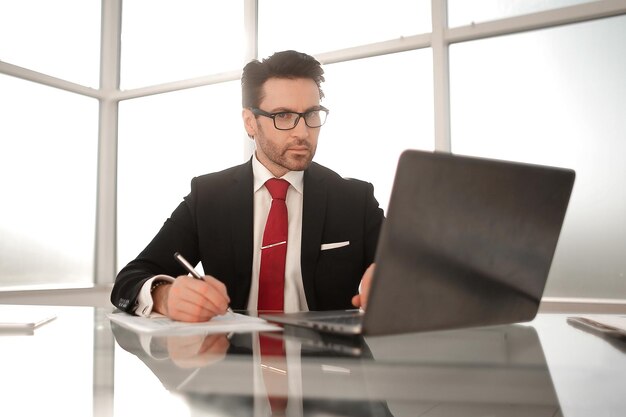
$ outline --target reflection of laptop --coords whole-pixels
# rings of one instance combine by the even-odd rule
[[[286,341],[296,341],[301,347],[301,354],[306,355],[342,357],[360,357],[364,354],[367,358],[369,351],[367,348],[363,337],[355,335],[345,335],[337,333],[320,332],[310,327],[294,326],[286,326],[282,332],[267,332],[263,333],[266,338],[271,338]],[[340,313],[344,318],[347,311],[343,310],[333,314]]]
[[[453,417],[486,416],[561,416],[559,400],[539,337],[532,326],[511,324],[505,325],[445,331],[414,333],[367,339],[367,344],[375,362],[362,364],[369,398],[388,398],[392,407],[394,399],[410,399],[411,415],[423,414],[415,412],[421,406],[427,405],[428,412],[423,415]]]
[[[386,219],[381,232],[376,257],[376,266],[366,312],[311,312],[262,316],[270,321],[312,327],[326,331],[356,334],[385,334],[479,326],[529,321],[536,315],[547,278],[574,182],[575,172],[567,169],[447,154],[409,150],[402,154],[399,161]],[[356,316],[357,323],[349,327],[335,323],[345,314]],[[322,321],[310,320],[319,317]]]

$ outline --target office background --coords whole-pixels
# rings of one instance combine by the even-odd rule
[[[626,297],[626,168],[623,157],[626,153],[626,0],[488,0],[289,1],[285,0],[197,1],[133,0],[4,0],[0,6],[0,297],[46,289],[107,288],[118,270],[143,248],[188,191],[191,177],[247,161],[253,148],[241,125],[240,70],[248,60],[288,48],[314,54],[326,67],[325,104],[332,112],[322,131],[316,160],[344,175],[372,181],[382,207],[386,207],[398,155],[406,148],[434,150],[566,167],[577,170],[577,181],[544,296],[557,301],[623,304]]]

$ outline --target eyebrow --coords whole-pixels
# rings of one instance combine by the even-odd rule
[[[279,107],[270,111],[270,113],[275,113],[288,112],[299,113],[292,109],[284,107]],[[303,113],[309,112],[310,111],[321,110],[322,106],[320,105],[315,105],[305,110]]]

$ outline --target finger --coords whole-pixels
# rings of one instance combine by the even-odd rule
[[[230,299],[227,292],[227,289],[224,283],[211,276],[205,276],[203,279],[210,287],[224,298],[228,304],[230,303]]]
[[[207,285],[204,290],[204,295],[207,300],[211,305],[213,310],[219,314],[225,314],[227,310],[230,303],[230,299],[227,293],[226,287],[223,283],[212,277],[208,276],[204,278]]]
[[[169,317],[175,320],[189,322],[204,322],[209,320],[218,314],[206,306],[201,303],[192,302],[185,300],[179,300],[178,303],[169,306]]]
[[[170,296],[168,300],[168,313],[171,318],[176,320],[185,321],[197,322],[210,320],[214,316],[221,314],[220,309],[216,307],[213,303],[200,293],[192,291],[185,287],[179,288],[172,288]]]
[[[219,313],[224,313],[228,306],[230,299],[227,294],[226,286],[222,282],[211,276],[206,276],[201,280],[196,279],[189,277],[184,277],[184,287],[188,290],[194,292],[200,299],[196,298],[191,294],[187,294],[189,300],[191,301],[200,302],[201,298],[213,304]]]
[[[205,309],[206,302],[204,297],[201,292],[193,289],[193,284],[182,281],[175,283],[170,290],[168,301],[168,310],[173,313],[176,312],[180,313],[182,312],[193,313],[195,309],[197,315],[202,315],[202,309]]]
[[[227,307],[220,307],[208,299],[204,298],[195,299],[195,296],[193,300],[180,298],[177,303],[169,306],[169,311],[172,313],[170,317],[177,320],[198,322],[203,321],[207,321],[214,317],[225,313]]]
[[[221,293],[225,291],[225,286],[213,278],[213,280],[222,285],[211,282],[207,282],[186,276],[182,276],[177,279],[172,287],[168,303],[171,318],[184,321],[205,321],[217,315],[224,314],[227,310],[229,298]]]
[[[366,286],[364,285],[359,296],[359,298],[360,308],[365,309],[367,305],[367,302],[369,294],[369,285]]]
[[[360,294],[359,293],[360,299],[360,307],[365,309],[367,305],[371,283],[373,277],[375,266],[373,262],[366,270],[363,276],[361,283]]]
[[[361,299],[360,295],[357,295],[353,296],[351,301],[353,306],[358,308],[361,307]]]

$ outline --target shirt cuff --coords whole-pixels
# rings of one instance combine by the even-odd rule
[[[135,310],[135,314],[142,317],[152,317],[163,316],[153,311],[154,302],[151,293],[151,287],[155,281],[159,281],[174,282],[174,278],[170,276],[166,275],[157,275],[147,280],[143,285],[138,296],[137,301],[137,306]]]

